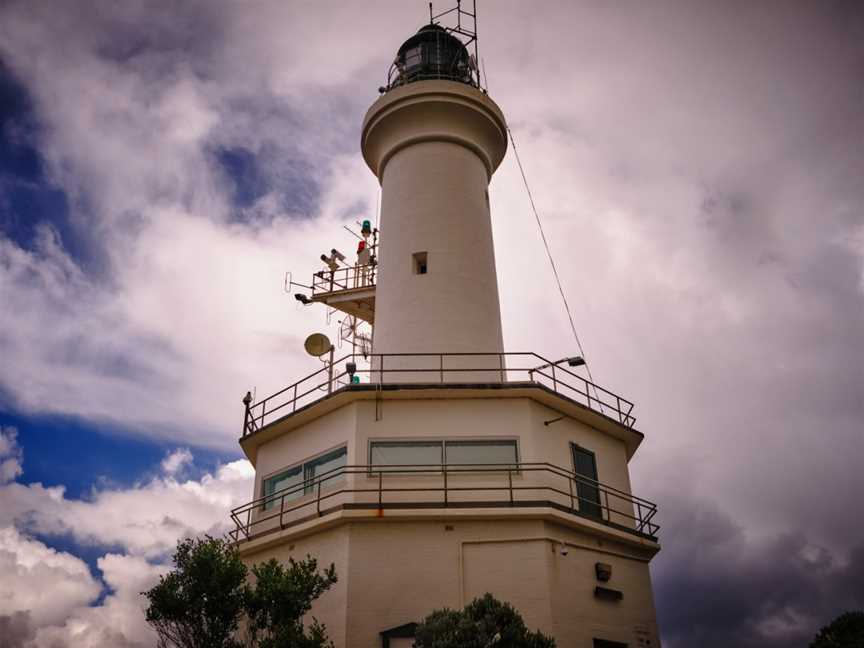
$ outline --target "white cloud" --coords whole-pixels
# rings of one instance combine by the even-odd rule
[[[126,489],[95,489],[87,499],[67,499],[63,487],[46,488],[40,484],[10,483],[0,487],[0,617],[7,617],[10,633],[17,628],[37,648],[69,645],[78,648],[111,646],[155,645],[155,639],[144,618],[145,601],[139,594],[153,585],[168,568],[166,562],[178,539],[209,534],[218,537],[231,528],[229,517],[230,509],[251,499],[253,470],[247,461],[236,461],[221,466],[197,480],[178,481],[171,472]],[[123,549],[123,553],[105,553],[96,564],[109,594],[97,606],[92,603],[103,589],[82,560],[68,553],[55,551],[27,534],[39,534],[48,539],[62,534],[80,544]],[[188,449],[178,449],[165,460],[175,471],[195,460]],[[7,432],[0,439],[3,452],[23,457],[14,435]],[[15,618],[16,612],[27,616]]]
[[[67,553],[58,552],[42,543],[24,536],[13,527],[4,526],[0,528],[0,582],[0,615],[11,615],[17,612],[29,611],[34,624],[47,625],[62,622],[74,608],[88,604],[98,596],[101,588],[97,581],[93,579],[86,564],[78,558]]]
[[[80,648],[100,648],[111,645],[120,648],[157,645],[155,633],[146,622],[143,609],[145,602],[139,593],[150,588],[158,581],[158,577],[168,569],[163,566],[154,566],[139,557],[113,554],[108,554],[98,559],[98,567],[107,586],[111,592],[99,606],[82,606],[72,611],[62,623],[40,627],[35,634],[33,648],[52,648],[59,645]]]
[[[17,430],[13,427],[0,427],[0,486],[13,480],[22,473],[22,454],[20,449],[17,444]]]
[[[184,448],[176,450],[168,455],[161,463],[162,470],[169,475],[174,475],[192,462],[193,458],[191,451],[187,448]]]
[[[710,498],[760,534],[806,528],[820,544],[843,549],[861,535],[851,511],[862,486],[859,467],[862,268],[860,150],[849,133],[862,131],[856,85],[848,74],[854,45],[831,11],[763,3],[645,3],[628,7],[590,3],[547,3],[540,15],[527,3],[482,8],[482,46],[492,92],[513,127],[592,368],[600,383],[637,401],[636,415],[647,439],[633,464],[635,490],[649,497],[681,489]],[[243,3],[124,4],[96,13],[72,3],[18,2],[0,8],[0,54],[33,95],[47,170],[70,200],[72,225],[93,247],[83,263],[66,250],[55,228],[43,224],[29,249],[0,236],[1,388],[25,412],[55,413],[114,423],[185,446],[199,444],[236,448],[245,390],[266,394],[319,367],[301,351],[304,335],[324,327],[321,311],[300,308],[281,289],[285,269],[308,278],[321,251],[350,240],[340,226],[372,212],[378,187],[359,157],[359,123],[399,44],[423,21],[419,7],[397,1],[370,9],[358,3]],[[67,500],[62,488],[12,484],[0,491],[0,517],[44,531],[69,532],[86,542],[116,541],[137,555],[157,555],[181,531],[219,529],[227,505],[251,494],[247,465],[238,462],[200,480],[183,480],[170,471],[133,489],[97,492],[89,501]],[[493,180],[491,198],[506,347],[556,357],[576,351],[511,154]],[[247,209],[231,207],[232,181],[214,160],[214,151],[239,147],[254,154],[266,187]],[[831,487],[798,488],[815,465],[832,476]],[[8,482],[20,473],[20,458],[7,454],[0,472]]]

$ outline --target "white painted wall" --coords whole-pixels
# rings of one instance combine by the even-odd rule
[[[370,108],[364,123],[363,154],[382,185],[381,232],[373,346],[375,353],[460,352],[503,352],[499,302],[487,188],[491,176],[506,151],[506,132],[500,110],[490,99],[472,87],[453,82],[429,81],[416,83],[387,93]],[[487,371],[444,374],[448,382],[500,382],[500,361],[493,357],[448,358],[447,368],[491,368]],[[386,382],[422,382],[441,379],[438,373],[403,373],[383,376]],[[416,274],[413,257],[417,253],[427,253],[427,274]],[[417,367],[418,360],[387,359],[384,368]],[[420,368],[439,368],[438,359],[431,358]]]

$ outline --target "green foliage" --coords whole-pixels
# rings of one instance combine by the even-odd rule
[[[864,612],[860,611],[847,612],[838,617],[827,626],[822,628],[811,643],[809,648],[864,648]]]
[[[247,611],[249,622],[249,632],[254,644],[263,648],[296,647],[309,648],[333,645],[327,640],[324,628],[314,619],[307,634],[301,619],[311,608],[311,603],[337,581],[334,565],[325,569],[323,575],[318,573],[317,561],[310,557],[300,563],[290,558],[288,569],[274,559],[252,567],[256,582],[256,589],[250,593],[247,603]]]
[[[508,603],[499,601],[488,593],[481,598],[476,599],[459,612],[446,609],[434,611],[416,627],[414,648],[555,648],[555,640],[538,632],[529,632],[520,614]]]
[[[333,564],[319,574],[317,561],[310,556],[300,562],[291,559],[287,568],[274,560],[252,567],[254,584],[248,582],[249,572],[231,543],[207,536],[203,539],[187,539],[179,542],[174,556],[174,570],[162,577],[157,585],[142,594],[149,599],[145,617],[157,632],[160,648],[324,648],[332,646],[324,626],[314,619],[307,629],[301,619],[311,608],[312,602],[337,581]]]
[[[230,549],[223,540],[206,537],[202,539],[187,539],[179,542],[174,556],[175,569],[161,578],[158,584],[144,594],[149,602],[145,618],[158,631],[160,648],[171,646],[179,648],[203,648],[212,647],[233,648],[241,646],[233,637],[237,632],[247,594],[246,580],[247,570],[236,552]]]

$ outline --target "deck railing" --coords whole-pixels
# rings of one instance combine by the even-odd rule
[[[459,465],[356,465],[337,468],[302,483],[259,498],[234,509],[231,514],[235,527],[229,534],[234,541],[249,539],[288,528],[340,510],[431,509],[550,508],[612,527],[618,530],[655,540],[660,526],[653,521],[657,511],[655,503],[548,463],[515,463],[511,464]]]
[[[292,414],[336,392],[365,389],[370,385],[377,386],[406,384],[473,384],[480,383],[540,385],[629,427],[633,426],[636,419],[632,415],[633,403],[590,381],[566,367],[530,352],[504,353],[446,353],[372,354],[364,360],[359,356],[347,355],[334,361],[332,368],[324,367],[262,400],[247,406],[242,433],[244,437],[279,419]],[[357,368],[349,374],[349,363]]]
[[[329,270],[322,270],[313,274],[312,285],[312,296],[360,288],[373,288],[375,285],[377,265],[372,264],[341,267],[333,271]]]

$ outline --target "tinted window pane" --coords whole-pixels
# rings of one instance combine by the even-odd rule
[[[347,455],[347,448],[341,448],[311,461],[306,463],[306,477],[309,481],[313,480],[317,477],[322,476],[322,488],[332,485],[338,479],[344,478],[344,473],[338,470],[346,465]],[[309,489],[313,488],[310,484]]]
[[[372,442],[371,447],[371,464],[376,465],[442,465],[442,445],[440,441],[434,442]]]
[[[275,495],[264,502],[264,509],[270,508],[275,505],[278,505],[284,495],[285,501],[295,499],[303,495],[303,491],[300,487],[303,482],[303,471],[301,465],[264,480],[264,496]],[[290,492],[283,493],[286,489]]]
[[[479,465],[490,464],[515,464],[517,460],[517,449],[515,441],[446,441],[446,460],[448,465],[459,464]]]

